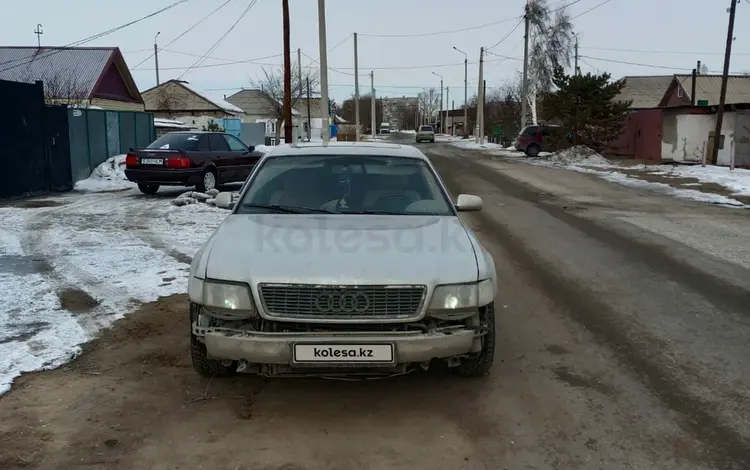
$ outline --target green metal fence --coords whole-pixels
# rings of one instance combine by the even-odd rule
[[[91,173],[97,166],[113,156],[126,153],[131,147],[145,147],[156,139],[152,113],[138,112],[85,109],[68,109],[68,115],[72,179],[75,182],[89,177]]]

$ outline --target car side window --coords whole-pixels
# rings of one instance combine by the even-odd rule
[[[227,143],[224,139],[222,135],[218,134],[210,134],[209,139],[211,151],[229,151],[229,147]]]
[[[226,141],[228,145],[230,150],[236,152],[246,152],[249,150],[240,140],[235,137],[231,135],[225,134],[223,136]]]
[[[197,143],[196,148],[195,150],[201,152],[205,152],[210,150],[209,140],[208,136],[205,135],[201,137]]]

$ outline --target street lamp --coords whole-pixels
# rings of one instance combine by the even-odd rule
[[[445,133],[444,129],[443,106],[443,76],[434,72],[432,72],[432,74],[440,78],[440,93],[441,91],[440,100],[440,115],[439,113],[440,119],[440,131],[441,133]]]
[[[158,31],[154,38],[154,52],[155,64],[156,78],[156,82],[157,86],[160,85],[159,71],[158,54],[157,39],[160,34]]]
[[[463,51],[454,46],[453,45],[453,49],[461,53],[465,56],[464,64],[465,66],[465,81],[464,79],[465,86],[464,109],[464,133],[466,133],[466,129],[468,129],[468,55]]]

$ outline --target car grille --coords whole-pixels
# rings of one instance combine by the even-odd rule
[[[267,316],[306,318],[352,319],[366,319],[383,318],[387,319],[415,317],[419,315],[425,297],[426,286],[332,286],[285,284],[259,284],[259,290],[262,304]]]

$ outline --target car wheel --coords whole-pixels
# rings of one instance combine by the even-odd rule
[[[192,329],[192,325],[197,318],[200,307],[191,303],[190,308],[190,328],[191,350],[191,356],[193,367],[198,374],[206,378],[221,377],[228,377],[234,375],[237,371],[238,364],[233,360],[230,365],[226,365],[221,361],[208,358],[207,353],[206,346],[193,335]]]
[[[537,157],[539,155],[541,148],[537,145],[529,145],[526,150],[526,155],[533,158]]]
[[[485,308],[482,320],[487,329],[486,333],[482,338],[482,348],[480,352],[471,354],[468,358],[464,359],[462,363],[453,369],[457,375],[464,377],[480,377],[489,375],[494,361],[495,341],[495,318],[494,303],[491,303]]]
[[[150,195],[156,194],[160,186],[158,184],[154,184],[138,183],[138,188],[142,193]]]
[[[209,168],[204,172],[201,180],[196,186],[197,192],[205,193],[207,191],[216,188],[217,184],[217,173],[213,168]]]
[[[429,141],[431,142],[429,143],[433,143],[436,141],[433,139]]]

